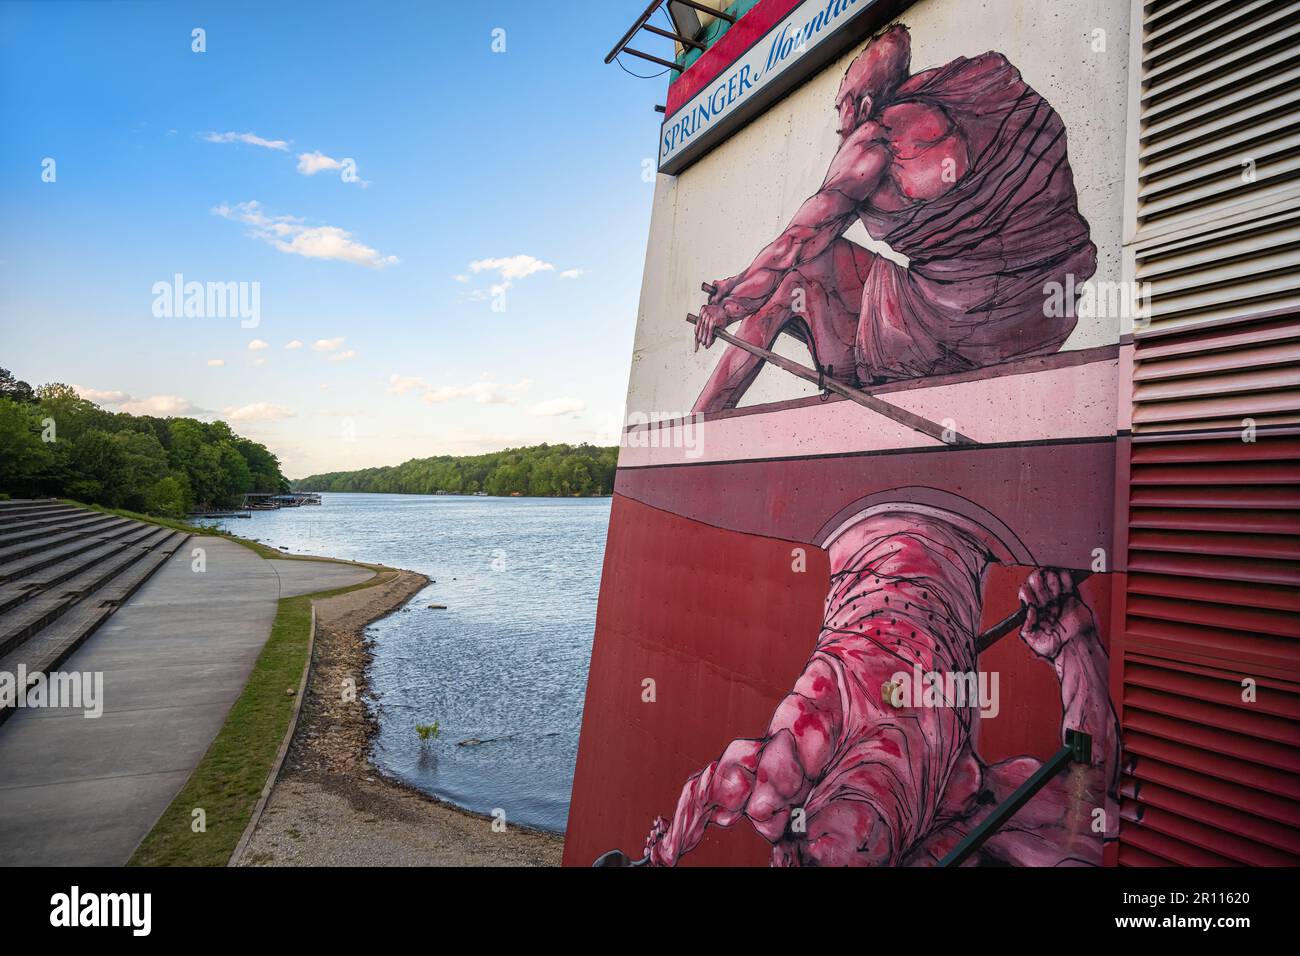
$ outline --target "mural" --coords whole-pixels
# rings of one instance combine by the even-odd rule
[[[1078,207],[1062,120],[1001,54],[991,52],[911,75],[909,30],[897,24],[874,38],[848,68],[835,99],[840,145],[820,190],[801,206],[788,226],[739,275],[716,282],[695,326],[695,346],[711,347],[719,331],[737,322],[736,340],[766,350],[783,331],[807,343],[819,374],[856,388],[950,373],[997,374],[997,364],[1057,352],[1075,327],[1074,309],[1044,310],[1045,285],[1079,286],[1096,271],[1096,251]],[[987,570],[1008,557],[988,530],[954,512],[898,500],[850,516],[824,543],[830,558],[830,586],[816,648],[760,737],[736,740],[684,786],[672,819],[654,819],[641,864],[673,866],[699,843],[709,825],[726,828],[744,819],[772,846],[772,865],[934,865],[1042,764],[1029,756],[988,763],[978,753],[979,700],[900,700],[900,674],[976,675]],[[1060,685],[1062,727],[1093,735],[1092,763],[1058,776],[980,849],[975,864],[1098,865],[1102,839],[1091,812],[1113,796],[1118,771],[1116,719],[1107,694],[1107,659],[1094,618],[1071,571],[1042,566],[1029,571],[1018,594],[1025,609],[1019,637],[1034,655],[1051,666]],[[694,406],[696,413],[735,408],[762,368],[764,358],[737,344],[727,346]],[[870,251],[844,236],[858,220],[891,251]],[[600,865],[628,865],[615,850]],[[1114,830],[1113,811],[1101,828]]]
[[[1074,309],[1044,315],[1044,285],[1071,276],[1079,286],[1096,271],[1096,251],[1078,207],[1061,118],[1002,55],[993,52],[910,75],[910,37],[906,26],[896,25],[874,38],[848,68],[835,101],[841,143],[819,192],[803,203],[786,229],[739,275],[717,281],[696,327],[696,346],[712,346],[716,330],[738,322],[737,338],[767,348],[784,329],[807,342],[818,368],[836,380],[863,385],[982,368],[999,362],[1057,351],[1075,327]],[[734,408],[761,369],[762,359],[732,344],[722,356],[694,406],[696,412]],[[906,263],[870,251],[842,236],[858,220]]]
[[[727,827],[744,818],[773,845],[772,865],[934,865],[1041,765],[1035,758],[1016,758],[988,766],[973,746],[979,700],[923,699],[896,692],[900,674],[976,674],[984,576],[993,557],[988,546],[953,520],[920,512],[883,510],[854,521],[829,545],[832,581],[818,646],[761,738],[732,741],[719,758],[686,783],[671,822],[656,818],[645,845],[649,864],[672,865],[699,842],[709,824]],[[1063,726],[1093,735],[1093,766],[1057,776],[981,848],[976,863],[1050,866],[1099,864],[1102,846],[1091,815],[1072,808],[1103,806],[1118,774],[1116,719],[1106,692],[1106,657],[1092,616],[1068,571],[1041,568],[1030,573],[1019,594],[1028,611],[1019,636],[1037,656],[1052,665],[1061,684]]]

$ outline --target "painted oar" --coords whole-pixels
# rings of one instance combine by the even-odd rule
[[[845,384],[769,350],[740,339],[722,329],[714,332],[715,337],[744,350],[798,377],[851,400],[889,419],[946,444],[963,445],[976,445],[975,441],[953,429],[946,429],[936,423],[851,386]],[[687,321],[692,324],[699,322],[696,315],[688,314]]]
[[[1028,609],[1028,605],[1022,604],[1017,610],[979,635],[977,642],[978,652],[982,652],[990,647],[1008,633],[1018,629],[1023,625]],[[1075,587],[1092,575],[1093,571],[1083,570],[1071,570],[1070,574]]]

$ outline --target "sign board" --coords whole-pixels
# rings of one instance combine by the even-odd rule
[[[834,60],[908,3],[879,0],[804,0],[759,38],[735,60],[666,119],[661,130],[658,161],[659,172],[675,174],[710,150],[816,71]],[[698,69],[704,64],[698,60],[691,68]],[[761,5],[746,15],[760,12]]]

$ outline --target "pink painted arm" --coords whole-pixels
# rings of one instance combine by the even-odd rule
[[[1051,663],[1060,681],[1063,707],[1062,730],[1077,729],[1093,736],[1092,759],[1094,765],[1106,767],[1107,790],[1113,790],[1119,767],[1117,721],[1108,694],[1108,661],[1091,612],[1080,596],[1067,570],[1039,569],[1031,574],[1020,592],[1020,600],[1029,606],[1021,638],[1041,657]]]
[[[858,207],[876,188],[890,161],[882,130],[875,122],[868,122],[856,129],[840,147],[818,192],[803,203],[781,235],[762,250],[748,268],[735,277],[718,281],[709,304],[702,309],[696,328],[696,344],[707,347],[712,344],[715,331],[754,313],[763,305],[790,271],[820,255],[852,224]]]

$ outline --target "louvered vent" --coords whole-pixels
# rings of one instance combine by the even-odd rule
[[[1132,168],[1127,276],[1147,285],[1150,320],[1135,327],[1129,480],[1116,499],[1127,510],[1128,542],[1121,632],[1112,636],[1120,686],[1111,686],[1122,726],[1123,760],[1117,862],[1122,865],[1297,865],[1300,861],[1300,8],[1299,0],[1156,0],[1142,4],[1137,149]]]
[[[1137,332],[1158,332],[1185,325],[1227,321],[1266,312],[1300,311],[1300,198],[1289,209],[1271,205],[1265,210],[1241,214],[1228,222],[1202,223],[1200,227],[1152,239],[1141,239],[1134,245],[1135,277],[1147,292],[1148,324]]]
[[[1300,684],[1260,678],[1252,704],[1243,700],[1242,674],[1132,652],[1126,660],[1123,694],[1125,761],[1120,789],[1121,835],[1118,861],[1121,865],[1200,866],[1300,864],[1300,762],[1295,731],[1300,725]]]
[[[1231,215],[1241,204],[1259,204],[1300,193],[1300,3],[1295,0],[1157,0],[1143,4],[1139,148],[1138,226],[1144,229]]]
[[[1135,341],[1133,384],[1133,434],[1190,430],[1225,429],[1240,433],[1251,423],[1260,428],[1300,422],[1300,309],[1289,313],[1264,315],[1207,325],[1198,323],[1157,334],[1138,334]],[[1248,457],[1258,452],[1238,440],[1236,453]]]
[[[1119,694],[1124,755],[1119,863],[1125,865],[1294,865],[1300,862],[1300,531],[1300,435],[1264,431],[1247,443],[1239,433],[1227,437],[1135,438],[1132,444],[1125,633],[1122,640],[1123,686]],[[1253,682],[1253,700],[1243,681]]]

